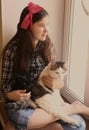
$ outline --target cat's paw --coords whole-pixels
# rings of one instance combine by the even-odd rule
[[[75,120],[71,120],[73,121],[69,122],[71,125],[77,125],[78,122]]]
[[[70,123],[72,125],[80,126],[79,125],[79,119],[74,120],[76,119],[72,119]]]

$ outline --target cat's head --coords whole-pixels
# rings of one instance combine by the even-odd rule
[[[68,67],[67,62],[62,62],[56,61],[58,62],[50,62],[43,70],[40,75],[40,77],[45,76],[52,75],[50,76],[56,77],[56,76],[62,79],[62,81],[64,77],[67,73]],[[40,79],[40,78],[39,77],[39,79]]]
[[[50,71],[51,72],[56,76],[58,76],[63,79],[64,77],[67,73],[68,67],[68,63],[66,62],[61,62],[57,61],[57,62],[50,63],[48,64],[48,68]]]
[[[42,79],[43,76],[47,76],[51,75],[49,76],[60,78],[63,82],[64,78],[64,77],[67,73],[68,67],[67,62],[62,62],[56,61],[58,62],[53,63],[55,62],[51,62],[44,68],[39,77],[38,82],[40,85],[44,86],[44,84],[41,79]],[[49,88],[48,91],[50,91]]]

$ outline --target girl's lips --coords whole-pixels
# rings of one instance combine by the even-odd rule
[[[48,34],[42,34],[42,36],[46,36]]]

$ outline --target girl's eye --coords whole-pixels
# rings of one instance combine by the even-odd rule
[[[44,25],[43,24],[39,24],[40,27],[44,27]]]
[[[57,74],[59,74],[59,72],[54,72]]]
[[[40,27],[48,27],[48,24],[39,24]]]

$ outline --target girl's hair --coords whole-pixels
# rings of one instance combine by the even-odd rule
[[[15,66],[16,72],[26,72],[28,67],[29,63],[31,63],[33,53],[34,49],[33,51],[32,38],[32,34],[29,26],[27,30],[25,30],[21,28],[21,24],[26,16],[29,12],[27,8],[28,7],[25,7],[22,12],[20,18],[20,20],[17,27],[17,31],[15,35],[8,43],[4,50],[5,51],[8,45],[13,41],[17,42],[16,43],[17,50],[16,53],[15,58],[16,64]],[[46,40],[44,41],[40,41],[44,43],[41,44],[45,44],[44,48],[41,53],[46,61],[47,64],[50,60],[51,62],[51,53],[50,48],[51,50],[51,45],[52,45],[49,37],[47,36]],[[39,12],[33,15],[32,20],[33,25],[36,22],[40,20],[47,15],[48,15],[48,12],[47,11],[43,9],[44,10],[42,10]]]

